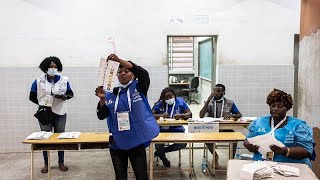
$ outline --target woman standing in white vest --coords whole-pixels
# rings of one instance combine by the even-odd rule
[[[67,77],[59,75],[62,71],[63,67],[59,58],[52,56],[46,58],[40,63],[39,68],[45,73],[38,78],[32,83],[29,99],[31,101],[39,106],[38,115],[40,116],[36,116],[38,119],[41,131],[46,131],[48,132],[54,130],[55,133],[60,133],[65,131],[66,119],[67,119],[66,108],[66,100],[67,100],[73,97],[73,93]],[[58,157],[59,169],[62,171],[67,171],[68,167],[64,165],[64,151],[58,151]],[[48,160],[47,151],[43,151],[44,162],[44,166],[41,170],[42,173],[48,173]]]

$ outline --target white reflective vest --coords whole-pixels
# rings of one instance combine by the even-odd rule
[[[37,98],[40,106],[41,106],[45,105],[46,95],[65,95],[67,88],[68,77],[62,76],[60,78],[56,83],[52,83],[47,81],[47,75],[45,74],[37,78]],[[66,101],[64,100],[58,99],[53,97],[53,103],[51,108],[53,113],[60,115],[64,115],[66,112]]]

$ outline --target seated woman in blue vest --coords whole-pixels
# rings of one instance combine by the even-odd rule
[[[120,86],[113,89],[113,92],[105,92],[102,87],[98,87],[95,92],[100,99],[97,108],[97,115],[100,120],[107,118],[107,120],[109,131],[112,135],[109,140],[110,153],[115,172],[116,178],[122,180],[127,179],[128,158],[130,160],[136,179],[143,180],[148,180],[146,152],[145,148],[149,146],[151,140],[159,134],[159,127],[153,115],[147,99],[147,93],[150,83],[149,73],[141,67],[129,61],[122,60],[112,53],[107,59],[108,60],[119,62],[120,64],[117,74]]]
[[[271,153],[273,156],[273,161],[281,162],[298,163],[303,163],[308,165],[311,167],[310,159],[314,160],[315,155],[313,150],[314,144],[313,133],[311,128],[307,125],[305,121],[299,119],[291,116],[287,116],[286,114],[292,107],[293,103],[291,95],[275,88],[268,96],[266,102],[270,108],[270,115],[259,118],[251,123],[249,128],[247,138],[249,138],[269,133],[275,137],[279,141],[283,143],[286,147],[279,147],[275,145],[270,145]],[[252,144],[250,144],[248,140],[244,140],[244,145],[249,151],[254,153],[253,160],[263,160],[263,156],[259,151],[259,146]]]
[[[175,93],[174,90],[173,90],[169,88],[165,88],[161,93],[159,101],[156,103],[152,110],[153,114],[158,120],[160,117],[164,118],[183,119],[187,119],[192,117],[192,114],[188,106],[185,101],[181,98],[177,98]],[[165,167],[170,167],[170,162],[167,158],[165,154],[165,153],[179,150],[185,148],[187,144],[185,143],[175,143],[166,147],[162,144],[156,144],[155,147],[156,149],[155,156],[159,156],[163,163]],[[183,126],[163,126],[160,128],[160,132],[184,132],[185,130]]]

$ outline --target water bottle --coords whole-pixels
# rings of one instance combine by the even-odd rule
[[[205,173],[206,173],[207,169],[206,159],[204,155],[203,157],[202,162],[202,172]]]
[[[234,159],[240,159],[241,153],[240,152],[240,148],[238,146],[235,154]]]

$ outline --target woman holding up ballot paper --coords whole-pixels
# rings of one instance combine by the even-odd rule
[[[302,163],[312,166],[310,160],[314,160],[315,156],[313,148],[314,146],[313,133],[311,128],[307,125],[305,121],[299,119],[291,116],[287,116],[286,114],[292,107],[293,103],[291,95],[275,88],[268,96],[266,102],[270,108],[270,115],[258,118],[251,123],[249,128],[247,138],[244,142],[244,145],[249,151],[254,153],[253,160],[263,160],[265,159],[279,162]],[[260,146],[256,145],[260,143]]]
[[[131,163],[136,179],[141,180],[148,179],[146,153],[145,148],[148,147],[152,139],[156,137],[159,133],[159,127],[153,115],[147,99],[147,93],[150,84],[149,73],[141,67],[136,65],[132,62],[123,60],[114,54],[108,56],[107,61],[112,61],[119,62],[120,64],[117,74],[119,82],[119,87],[115,87],[111,92],[103,90],[107,88],[101,87],[96,88],[95,93],[100,99],[97,108],[97,115],[100,120],[107,118],[108,127],[111,134],[109,141],[110,145],[110,152],[115,172],[116,179],[127,179],[128,157]]]

